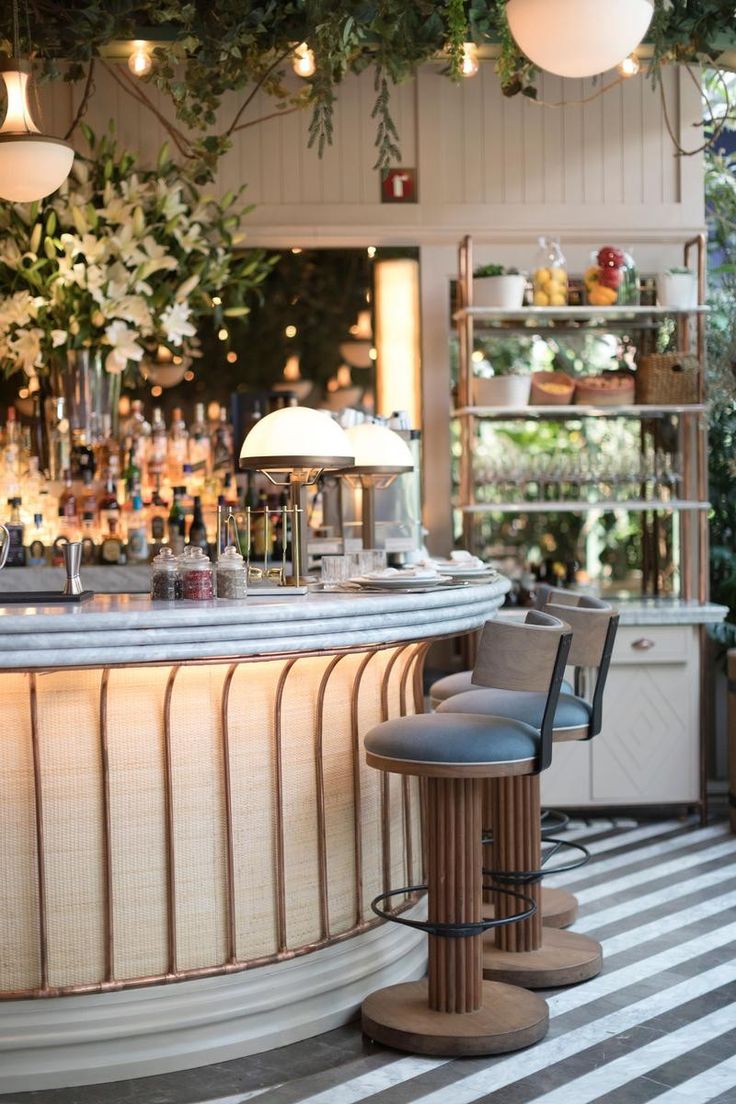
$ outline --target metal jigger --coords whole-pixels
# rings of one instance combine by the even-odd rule
[[[82,541],[74,541],[66,543],[62,546],[66,576],[63,593],[67,595],[77,595],[83,593],[83,586],[79,574],[82,555]]]

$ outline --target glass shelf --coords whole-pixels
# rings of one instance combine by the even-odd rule
[[[586,417],[605,418],[626,417],[641,418],[662,417],[674,414],[702,414],[706,408],[704,404],[634,404],[610,406],[582,405],[556,405],[529,405],[521,407],[497,407],[475,406],[461,407],[453,411],[453,417],[461,418],[470,416],[498,420],[510,420],[544,418],[577,418]]]
[[[710,508],[710,502],[672,499],[668,501],[647,499],[643,500],[571,501],[535,501],[500,503],[485,503],[457,507],[465,514],[516,513],[579,513],[625,511],[635,512],[658,511],[702,511]]]
[[[458,309],[452,316],[455,321],[471,319],[475,322],[524,324],[529,323],[538,324],[571,323],[633,322],[660,319],[669,316],[683,316],[706,313],[709,309],[705,304],[684,310],[660,306],[620,306],[600,307],[584,305],[580,306],[548,307],[526,306],[513,310],[476,306]]]

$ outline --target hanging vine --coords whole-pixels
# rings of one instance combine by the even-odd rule
[[[400,156],[399,136],[391,111],[391,87],[413,75],[421,64],[438,57],[445,60],[444,72],[453,80],[461,79],[464,41],[500,47],[495,65],[503,93],[537,99],[536,68],[517,48],[508,28],[505,0],[220,0],[215,4],[185,0],[68,0],[28,0],[29,24],[22,47],[36,56],[42,77],[87,81],[78,114],[81,119],[94,86],[91,63],[112,43],[144,38],[154,43],[155,68],[147,78],[135,80],[139,95],[124,76],[126,91],[151,107],[144,85],[149,82],[170,100],[174,117],[163,122],[202,179],[213,174],[218,158],[229,148],[233,132],[288,111],[311,108],[309,141],[321,154],[334,138],[334,110],[337,88],[346,75],[375,66],[376,167],[383,170]],[[647,37],[653,48],[650,76],[657,83],[663,64],[713,62],[726,47],[736,45],[733,0],[654,0],[654,17]],[[315,54],[316,70],[313,76],[297,84],[289,69],[293,49],[305,41]],[[257,119],[243,117],[253,101],[255,87],[275,99],[274,109]],[[224,94],[241,91],[247,96],[231,122],[223,124],[220,111]],[[9,53],[11,15],[7,4],[0,13],[0,47]]]

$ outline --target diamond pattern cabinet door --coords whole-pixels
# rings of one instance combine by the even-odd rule
[[[554,744],[552,764],[541,776],[541,797],[543,806],[549,807],[560,806],[584,806],[592,803],[592,784],[591,780],[592,762],[591,754],[592,746],[588,740],[578,742],[562,742]]]
[[[606,689],[603,732],[593,740],[591,752],[593,802],[605,804],[639,804],[693,802],[699,800],[699,654],[697,628],[679,627],[683,646],[675,660],[672,647],[672,629],[648,627],[645,631],[625,629],[617,643]],[[649,641],[649,648],[637,652],[631,650],[641,638]]]

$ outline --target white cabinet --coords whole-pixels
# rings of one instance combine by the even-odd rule
[[[573,807],[650,804],[696,803],[700,799],[699,754],[699,627],[691,625],[620,627],[605,693],[603,730],[593,741],[555,745],[552,766],[542,776],[542,800],[545,805]]]

